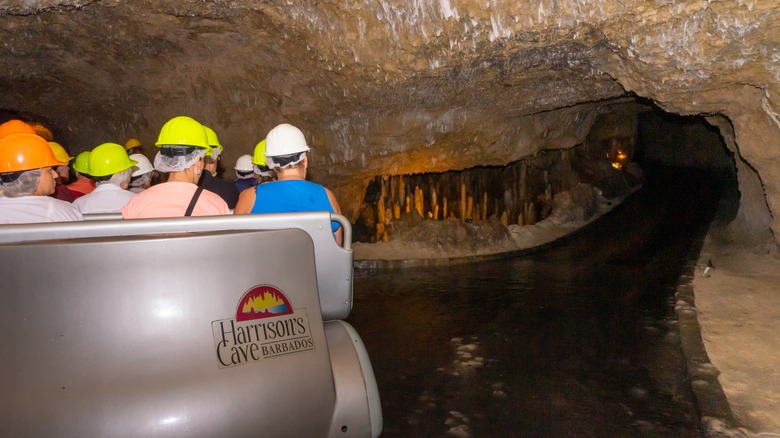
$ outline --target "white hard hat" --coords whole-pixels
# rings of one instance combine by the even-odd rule
[[[235,170],[239,171],[248,172],[253,171],[253,164],[251,155],[242,155],[236,160]]]
[[[310,150],[306,142],[306,140],[301,130],[292,125],[284,123],[277,126],[270,131],[266,137],[266,144],[265,157],[271,157],[282,156],[302,152],[306,152]]]
[[[134,167],[133,165],[134,172],[132,173],[132,177],[139,176],[150,172],[154,170],[152,164],[145,155],[141,154],[132,154],[129,158],[138,162]]]

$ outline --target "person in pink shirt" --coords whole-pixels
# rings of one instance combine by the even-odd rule
[[[169,120],[162,128],[156,146],[161,148],[154,160],[155,169],[169,174],[167,182],[155,185],[131,198],[121,211],[124,219],[221,215],[230,214],[230,210],[222,197],[196,186],[204,167],[204,157],[212,152],[203,125],[190,117],[179,116]]]

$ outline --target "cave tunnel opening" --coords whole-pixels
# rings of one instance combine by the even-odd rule
[[[598,211],[598,198],[609,204],[618,201],[646,183],[653,184],[665,168],[690,168],[705,172],[721,194],[720,204],[714,220],[716,224],[723,225],[734,219],[737,213],[740,196],[733,153],[728,149],[720,131],[703,116],[684,116],[666,112],[643,100],[639,110],[609,112],[598,117],[584,141],[569,149],[543,149],[534,154],[501,166],[476,166],[461,170],[403,175],[378,175],[370,179],[364,194],[360,212],[354,222],[353,241],[370,243],[390,241],[396,232],[414,227],[424,221],[440,221],[453,220],[468,224],[491,221],[514,227],[531,226],[554,215],[557,221],[586,221]]]

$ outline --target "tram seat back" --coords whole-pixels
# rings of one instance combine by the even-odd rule
[[[382,426],[376,384],[363,344],[348,324],[342,321],[323,322],[317,290],[318,280],[314,240],[309,232],[296,227],[252,229],[245,223],[224,224],[220,228],[206,218],[139,221],[131,226],[143,228],[116,232],[136,221],[113,221],[73,224],[6,226],[0,232],[0,276],[3,280],[0,311],[0,344],[5,348],[0,364],[1,436],[378,436]],[[185,220],[189,233],[175,232]]]
[[[225,230],[269,230],[297,228],[306,232],[314,243],[318,282],[323,320],[346,319],[351,311],[353,295],[353,259],[351,247],[351,225],[344,216],[330,214],[326,212],[298,213],[201,217],[133,220],[122,220],[120,214],[97,214],[85,215],[86,222],[58,223],[43,227],[39,225],[15,225],[6,229],[0,228],[0,243],[7,242],[80,237],[135,235],[153,233],[198,232]],[[338,221],[344,229],[344,246],[337,245],[330,228],[330,220]]]

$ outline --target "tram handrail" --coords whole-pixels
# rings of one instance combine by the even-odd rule
[[[327,320],[345,319],[352,309],[352,296],[353,264],[351,244],[351,226],[345,216],[322,212],[282,213],[229,216],[210,216],[124,220],[117,218],[122,216],[107,214],[87,215],[90,220],[74,222],[63,222],[39,224],[17,224],[0,226],[0,244],[63,239],[136,236],[221,231],[300,229],[308,233],[314,243],[318,282],[323,318]],[[340,247],[334,239],[331,229],[331,221],[336,221],[344,228],[343,243]]]
[[[351,250],[352,233],[351,224],[345,216],[337,214],[331,214],[331,220],[339,222],[344,231],[342,246],[345,250]],[[121,213],[90,213],[83,215],[85,221],[114,220],[123,219]]]

